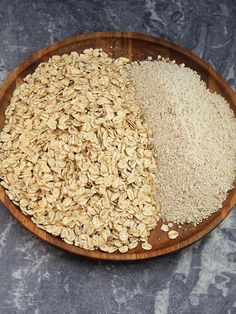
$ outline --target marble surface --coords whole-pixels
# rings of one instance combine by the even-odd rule
[[[22,226],[12,219],[6,209],[1,205],[0,215],[0,314],[42,314],[50,313],[65,314],[106,314],[130,313],[139,314],[153,313],[160,314],[197,313],[236,314],[236,209],[232,212],[219,227],[201,241],[192,246],[174,254],[144,262],[126,263],[96,262],[70,255],[46,244],[24,230]],[[191,0],[168,1],[138,0],[101,1],[97,0],[48,0],[44,1],[16,0],[0,0],[0,82],[23,59],[44,46],[69,36],[87,32],[117,30],[135,31],[151,34],[171,40],[189,49],[213,65],[235,89],[236,53],[236,1],[232,0]]]

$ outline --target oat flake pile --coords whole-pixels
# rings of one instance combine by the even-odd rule
[[[217,210],[221,205],[232,185],[235,177],[236,155],[236,122],[227,102],[220,96],[209,92],[197,74],[189,69],[163,60],[151,61],[130,64],[127,58],[113,59],[99,49],[87,49],[81,54],[74,52],[68,55],[54,56],[47,62],[41,63],[32,75],[26,77],[23,84],[15,90],[9,106],[6,111],[5,125],[0,135],[0,173],[1,183],[10,199],[41,228],[56,236],[60,236],[65,242],[90,250],[99,249],[111,253],[117,251],[124,253],[141,243],[143,249],[149,251],[152,247],[148,240],[151,230],[155,228],[161,216],[169,222],[160,229],[166,232],[173,227],[173,223],[188,223],[197,224]],[[173,240],[178,236],[178,232],[171,230],[168,236]]]
[[[103,51],[88,49],[82,55],[72,51],[71,55],[54,56],[47,62],[41,63],[32,75],[28,75],[21,86],[16,89],[6,112],[6,120],[1,136],[0,173],[2,184],[8,195],[39,227],[71,244],[92,250],[97,248],[110,253],[118,250],[123,253],[129,249],[134,248],[142,241],[142,248],[148,250],[151,246],[148,242],[149,231],[156,226],[159,209],[156,204],[156,179],[155,174],[156,164],[153,156],[152,135],[140,115],[140,109],[135,103],[127,66],[128,59],[122,58],[113,61]]]

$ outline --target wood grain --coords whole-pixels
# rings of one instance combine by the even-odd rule
[[[36,53],[27,59],[9,74],[8,78],[3,83],[0,88],[0,128],[3,127],[5,118],[4,114],[5,110],[8,105],[15,87],[21,84],[23,78],[28,74],[33,72],[39,63],[43,61],[47,61],[50,56],[57,54],[61,55],[73,51],[81,52],[86,48],[101,48],[112,56],[117,57],[123,56],[128,57],[132,60],[141,60],[146,59],[149,55],[155,58],[160,55],[174,59],[179,63],[184,63],[189,67],[197,71],[202,78],[208,85],[211,90],[219,93],[228,101],[236,116],[236,96],[224,80],[212,67],[190,52],[170,42],[150,36],[135,33],[115,32],[100,32],[72,37],[56,43],[45,48]],[[196,227],[188,225],[179,230],[180,236],[174,240],[170,240],[165,232],[160,232],[161,220],[156,229],[152,231],[150,238],[153,247],[151,251],[145,251],[139,246],[135,249],[124,254],[118,253],[105,253],[98,250],[92,251],[88,251],[68,244],[62,241],[59,237],[55,237],[40,229],[11,202],[6,195],[3,188],[0,186],[0,200],[15,218],[27,229],[40,238],[51,244],[69,252],[97,259],[106,260],[133,260],[149,258],[169,253],[185,247],[199,240],[217,226],[228,214],[236,202],[236,187],[230,192],[221,209]]]

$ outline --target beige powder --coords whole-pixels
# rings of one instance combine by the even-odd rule
[[[223,97],[209,91],[197,73],[181,65],[161,60],[159,61],[145,61],[132,64],[131,70],[138,102],[142,108],[145,118],[155,133],[155,143],[158,161],[158,170],[157,174],[159,191],[157,199],[163,206],[162,215],[166,220],[178,223],[190,223],[197,224],[219,209],[228,192],[232,188],[235,177],[236,163],[236,120],[231,109]]]

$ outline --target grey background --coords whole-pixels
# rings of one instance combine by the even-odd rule
[[[97,262],[70,255],[46,244],[24,230],[22,226],[12,219],[6,209],[1,205],[0,212],[0,314],[23,313],[35,314],[58,313],[69,314],[80,313],[85,314],[102,313],[129,313],[134,314],[153,313],[160,314],[197,313],[236,314],[236,210],[232,212],[219,227],[197,244],[174,254],[144,262],[126,263]],[[235,89],[236,53],[236,1],[232,0],[219,1],[187,0],[173,1],[135,0],[130,1],[122,0],[117,1],[63,0],[32,1],[28,0],[0,0],[0,82],[23,59],[44,46],[69,36],[82,33],[98,31],[121,30],[141,32],[151,34],[168,39],[189,49],[213,65]]]

